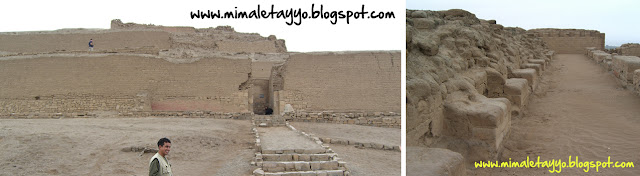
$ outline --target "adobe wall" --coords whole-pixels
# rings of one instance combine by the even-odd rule
[[[130,30],[137,31],[141,30],[150,31],[162,31],[171,33],[171,47],[174,48],[204,50],[211,52],[232,54],[241,53],[283,53],[287,52],[285,41],[277,38],[273,35],[267,37],[263,37],[256,33],[240,33],[235,31],[232,27],[226,26],[219,26],[215,28],[205,28],[197,29],[192,27],[170,26],[164,26],[148,24],[123,23],[118,19],[111,20],[111,30]]]
[[[504,149],[504,143],[509,140],[512,118],[521,116],[522,110],[526,108],[531,92],[536,89],[542,73],[553,57],[553,52],[549,51],[543,40],[520,28],[505,27],[492,20],[479,19],[472,13],[458,8],[444,11],[407,10],[406,31],[407,60],[406,65],[406,101],[406,145],[424,148],[446,148],[461,154],[466,162],[496,160]],[[426,162],[439,162],[445,159],[425,157],[416,162],[407,161],[423,168]],[[426,169],[434,174],[439,172]]]
[[[551,50],[553,50],[558,54],[581,54],[586,52],[585,48],[590,47],[594,47],[599,50],[604,50],[605,42],[605,34],[595,30],[573,29],[558,29],[547,28],[543,29],[534,29],[526,31],[532,33],[536,36],[541,38]]]
[[[622,45],[618,48],[617,49],[619,53],[619,54],[623,55],[632,56],[636,56],[640,57],[640,44],[636,43],[628,43]]]
[[[169,33],[161,31],[116,31],[100,30],[100,31],[77,33],[47,32],[40,33],[0,33],[0,51],[15,53],[43,53],[59,51],[88,51],[88,44],[90,39],[93,39],[95,45],[93,50],[111,50],[127,48],[136,48],[149,47],[154,48],[155,52],[170,48],[170,37]]]
[[[278,90],[274,108],[274,113],[283,113],[285,104],[291,104],[296,111],[311,112],[324,111],[347,112],[400,112],[400,96],[401,70],[400,53],[394,51],[382,52],[351,52],[329,53],[302,53],[292,54],[285,64],[278,68],[274,68],[275,73],[271,76],[282,78],[272,78],[272,85]]]
[[[65,112],[110,111],[126,112],[135,111],[168,111],[205,110],[217,112],[244,112],[248,110],[248,90],[239,90],[239,86],[246,81],[251,70],[251,61],[246,59],[205,58],[191,63],[175,64],[159,58],[123,55],[82,55],[77,57],[63,55],[61,56],[39,57],[26,59],[0,60],[0,113],[37,112]]]

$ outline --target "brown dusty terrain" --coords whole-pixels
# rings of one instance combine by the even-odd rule
[[[328,144],[338,155],[342,160],[347,162],[347,166],[353,175],[401,175],[401,153],[396,151],[369,149],[359,149],[351,146],[336,144]],[[318,137],[337,138],[361,142],[372,142],[381,144],[400,145],[401,135],[401,129],[342,124],[318,123],[312,123],[296,122],[290,124],[297,129],[312,134]]]
[[[166,137],[172,140],[172,149],[169,158],[176,175],[250,175],[252,168],[249,164],[253,157],[253,136],[250,132],[251,126],[250,121],[240,120],[190,118],[103,118],[81,119],[0,119],[0,176],[9,175],[147,175],[149,159],[154,153],[146,153],[140,156],[140,152],[123,152],[122,148],[141,147],[154,148],[157,138]],[[346,162],[354,175],[400,175],[400,152],[368,149],[357,149],[352,146],[332,145],[332,149]],[[382,134],[390,128],[368,127],[353,125],[324,127],[329,124],[317,123],[305,123],[303,130],[310,128],[309,132],[321,134],[319,129],[330,131],[350,131],[349,127],[356,127],[365,137],[369,134]],[[399,135],[399,129],[391,129],[397,131],[397,134],[391,133],[384,139]]]
[[[165,118],[108,118],[104,119],[0,119],[0,175],[148,175],[148,163],[153,153],[146,153],[140,156],[140,152],[125,152],[121,149],[128,147],[148,147],[157,149],[154,145],[160,137],[168,137],[172,142],[172,149],[168,158],[173,166],[173,170],[176,175],[249,175],[251,168],[249,162],[253,156],[251,126],[250,122],[242,120]]]
[[[557,55],[551,66],[551,70],[547,72],[527,110],[527,114],[513,119],[512,132],[505,144],[505,149],[502,156],[502,161],[524,161],[528,155],[533,159],[540,155],[541,160],[561,159],[568,164],[569,155],[574,160],[577,155],[580,162],[589,161],[607,161],[607,157],[611,156],[611,161],[633,162],[636,168],[600,168],[598,173],[593,167],[587,174],[582,169],[574,168],[563,168],[560,175],[636,175],[640,174],[639,166],[640,162],[640,127],[640,98],[629,90],[623,89],[609,73],[582,55]],[[475,175],[551,175],[547,168],[495,168],[493,169],[474,169]]]

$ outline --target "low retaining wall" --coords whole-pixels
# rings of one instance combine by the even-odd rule
[[[633,90],[640,95],[640,57],[634,56],[626,56],[614,54],[609,54],[603,51],[599,50],[595,48],[586,48],[586,52],[585,55],[612,73],[620,84],[624,87],[628,88]]]
[[[247,120],[252,118],[254,114],[251,112],[223,112],[201,111],[146,111],[142,112],[126,112],[122,113],[118,112],[105,112],[105,114],[112,114],[121,117],[148,117],[152,116],[157,117],[172,117],[195,118],[205,118],[228,119],[232,119]],[[33,113],[0,113],[0,118],[15,118],[19,119],[44,118],[86,118],[97,117],[101,115],[94,112],[62,113],[41,113],[35,112]]]
[[[288,120],[296,122],[310,122],[329,123],[346,124],[350,124],[381,127],[396,128],[400,128],[401,124],[401,116],[399,113],[391,112],[384,113],[382,112],[373,112],[345,113],[338,113],[323,111],[325,112],[286,112],[283,116]]]

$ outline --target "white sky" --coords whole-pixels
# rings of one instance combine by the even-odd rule
[[[0,7],[0,32],[17,31],[31,31],[54,30],[64,28],[110,28],[110,20],[115,19],[120,19],[125,23],[132,22],[142,24],[151,24],[167,26],[192,26],[198,28],[205,28],[223,25],[229,25],[239,32],[258,33],[263,36],[275,35],[280,39],[285,39],[288,50],[301,52],[316,51],[376,50],[400,50],[404,48],[405,4],[401,1],[367,0],[354,0],[350,1],[338,0],[309,1],[291,0],[275,0],[271,1],[259,0],[229,1],[169,1],[171,2],[120,0],[109,1],[89,0],[51,1],[17,0],[5,2]],[[335,26],[325,19],[309,19],[303,20],[300,26],[287,26],[284,19],[190,19],[190,12],[198,10],[211,10],[234,11],[236,6],[240,10],[250,11],[256,9],[258,4],[261,4],[261,10],[274,4],[276,9],[301,8],[306,11],[311,11],[311,6],[315,3],[317,9],[320,4],[324,5],[324,11],[333,10],[360,10],[363,3],[367,11],[394,11],[396,19],[377,19],[351,20],[349,25],[342,19]]]
[[[597,30],[606,34],[605,39],[606,45],[613,45],[618,46],[625,43],[640,43],[640,1],[634,0],[610,0],[604,1],[582,0],[545,0],[529,1],[495,0],[476,1],[470,0],[446,0],[438,1],[432,0],[428,1],[424,0],[407,0],[407,9],[436,10],[463,9],[475,14],[478,18],[485,19],[496,19],[498,24],[511,27],[520,27],[525,29],[542,28],[571,28]]]

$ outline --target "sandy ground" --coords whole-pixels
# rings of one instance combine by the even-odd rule
[[[337,138],[351,140],[364,143],[369,143],[371,142],[386,145],[399,146],[401,142],[401,129],[397,128],[387,128],[367,126],[357,125],[341,124],[319,123],[292,122],[291,125],[298,129],[306,132],[311,133],[318,137]]]
[[[352,146],[333,144],[329,144],[342,160],[347,162],[347,166],[351,171],[353,175],[401,175],[401,153],[396,151],[390,151],[371,149],[359,149]],[[363,142],[373,142],[381,144],[387,144],[400,145],[401,135],[401,129],[376,127],[356,125],[321,123],[311,123],[298,122],[290,124],[299,130],[321,137],[338,138],[358,141]]]
[[[168,137],[172,142],[172,149],[168,159],[172,164],[175,175],[246,175],[250,174],[251,167],[249,163],[253,155],[252,143],[254,139],[250,131],[251,125],[249,121],[241,120],[166,118],[107,118],[105,119],[0,119],[0,175],[148,175],[148,161],[154,153],[147,153],[140,156],[140,152],[124,152],[120,149],[127,147],[154,147],[158,139],[162,137]]]
[[[250,175],[253,167],[249,165],[254,153],[250,121],[238,120],[193,118],[93,118],[89,119],[0,119],[0,175],[148,175],[148,163],[153,153],[146,153],[140,156],[140,152],[123,152],[122,148],[139,147],[153,148],[160,137],[167,137],[172,140],[172,149],[169,158],[176,175]],[[336,145],[331,147],[346,162],[354,175],[400,175],[400,152],[368,149],[357,149],[352,146]],[[318,123],[309,123],[310,130],[316,132],[320,129],[332,131],[348,131],[355,127],[367,139],[372,134],[388,134],[384,139],[399,135],[399,129],[397,134],[380,132],[391,129],[350,125],[334,125]],[[358,136],[351,133],[349,136]]]
[[[546,73],[524,116],[513,118],[512,131],[509,138],[506,142],[502,158],[503,161],[521,161],[526,160],[526,155],[535,158],[540,155],[541,160],[561,159],[567,163],[570,156],[579,156],[579,161],[606,161],[610,155],[612,161],[634,162],[635,168],[600,168],[598,172],[591,168],[587,174],[582,169],[574,168],[563,168],[559,175],[640,175],[640,169],[640,116],[640,97],[627,90],[623,89],[609,73],[592,61],[581,55],[558,55],[551,65],[551,71]],[[478,175],[553,175],[545,168],[501,168],[497,169],[476,169],[472,170]]]

